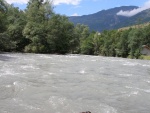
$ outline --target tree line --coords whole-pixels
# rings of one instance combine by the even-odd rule
[[[131,28],[123,30],[111,30],[107,31],[107,30],[102,32],[102,33],[95,32],[91,33],[89,37],[85,40],[84,40],[82,45],[81,48],[81,52],[85,54],[101,55],[106,56],[111,56],[115,57],[115,56],[119,57],[128,58],[126,57],[135,58],[137,59],[141,57],[141,50],[143,45],[146,45],[150,47],[150,25],[148,25],[148,26],[136,28]]]
[[[64,15],[56,14],[53,9],[52,1],[34,0],[29,0],[27,7],[24,11],[20,10],[20,9],[8,4],[4,0],[0,0],[0,52],[17,52],[40,53],[54,53],[63,54],[67,53],[84,54],[93,55],[114,56],[123,57],[140,58],[140,52],[142,45],[146,45],[150,46],[150,25],[140,28],[132,28],[125,30],[105,30],[101,33],[93,31],[91,32],[88,26],[80,24],[75,25],[69,21],[68,17]]]

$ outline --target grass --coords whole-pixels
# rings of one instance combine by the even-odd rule
[[[150,56],[142,55],[141,55],[140,59],[146,60],[150,60]]]
[[[130,27],[125,27],[118,29],[119,31],[123,30],[127,30],[131,28],[142,28],[146,26],[150,25],[150,22],[146,23],[137,25],[129,26]]]

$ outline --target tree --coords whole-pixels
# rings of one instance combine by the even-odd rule
[[[29,39],[26,39],[23,35],[22,33],[24,28],[26,24],[26,18],[25,13],[17,8],[13,7],[14,6],[10,6],[8,7],[8,11],[7,18],[8,22],[7,35],[8,33],[11,38],[11,41],[15,44],[14,51],[23,51],[25,46],[29,44]]]
[[[63,54],[69,52],[69,51],[71,47],[71,43],[70,43],[73,38],[73,34],[74,26],[73,24],[69,22],[68,18],[66,16],[62,16],[58,14],[54,14],[56,15],[53,15],[49,21],[49,29],[48,33],[49,35],[48,39],[52,42],[49,43],[53,43],[52,49],[53,51],[54,52]]]
[[[140,53],[141,48],[143,44],[142,41],[144,37],[144,34],[142,33],[144,33],[142,28],[138,29],[132,29],[129,34],[129,42],[130,54],[132,58],[139,58],[141,54]]]
[[[131,29],[127,30],[121,31],[120,39],[118,41],[118,46],[117,46],[119,54],[118,52],[118,56],[124,57],[124,58],[128,57],[129,53],[129,49],[128,45],[129,45],[128,37],[130,30]]]
[[[90,34],[89,27],[85,25],[81,24],[77,24],[74,29],[73,35],[74,37],[71,41],[71,46],[72,44],[71,48],[73,52],[74,51],[76,53],[80,53],[81,51],[81,46],[84,41],[84,39],[85,41],[87,37],[88,38]]]
[[[0,0],[0,33],[4,32],[6,29],[6,24],[7,20],[6,22],[7,18],[6,20],[7,16],[6,18],[7,14],[7,9],[6,2],[4,0]]]
[[[94,37],[94,33],[92,33],[88,36],[90,37],[88,37],[84,40],[83,41],[81,47],[81,53],[83,54],[94,55],[94,45],[93,41]]]
[[[49,31],[47,26],[50,18],[53,13],[52,7],[51,3],[47,1],[45,2],[42,1],[44,0],[30,0],[28,3],[27,9],[26,11],[27,23],[23,31],[23,35],[27,38],[31,40],[31,42],[27,47],[26,45],[25,51],[28,52],[41,53],[45,53],[49,52],[48,48],[49,46],[47,42],[47,32]]]
[[[97,33],[94,33],[93,41],[94,47],[94,54],[96,55],[101,54],[100,47],[102,46],[103,42],[103,40],[100,33],[99,32],[95,32]]]
[[[8,9],[7,4],[4,0],[0,0],[0,51],[10,51],[11,48],[14,47],[12,43],[11,42],[9,35],[6,33],[7,27],[7,15]]]
[[[103,37],[103,41],[104,41],[102,48],[101,46],[101,51],[102,55],[107,56],[116,56],[116,50],[115,52],[116,46],[116,31],[115,30],[107,31],[106,30],[102,32],[101,36]]]
[[[68,18],[66,16],[62,16],[58,14],[53,13],[53,10],[51,2],[45,1],[47,2],[43,2],[43,0],[30,0],[28,4],[26,13],[27,19],[27,23],[23,32],[25,37],[31,40],[31,43],[24,49],[28,52],[43,53],[59,53],[63,54],[69,52],[70,48],[70,41],[71,41],[73,37],[72,33],[73,33],[74,26],[73,24],[69,22]]]
[[[143,29],[144,37],[142,41],[143,45],[146,45],[150,47],[150,24]]]

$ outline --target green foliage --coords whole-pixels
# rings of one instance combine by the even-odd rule
[[[90,36],[84,40],[82,41],[81,50],[82,55],[83,54],[94,55],[94,45],[93,41],[94,37],[94,34],[90,34]]]
[[[11,5],[8,5],[4,0],[0,0],[0,51],[10,51],[38,53],[57,53],[62,54],[69,53],[78,53],[92,55],[117,56],[127,58],[125,57],[136,58],[146,58],[141,55],[141,49],[142,45],[150,46],[150,25],[145,26],[141,28],[142,27],[137,27],[128,29],[114,30],[106,30],[100,33],[95,31],[91,32],[90,31],[88,26],[81,24],[77,24],[75,27],[73,23],[70,23],[67,17],[62,15],[56,14],[53,12],[53,8],[51,2],[47,1],[39,0],[30,0],[25,11],[20,10]]]
[[[6,18],[7,14],[7,9],[6,4],[4,0],[0,0],[0,33],[4,32],[6,29],[6,20],[7,16]]]
[[[150,56],[149,56],[142,55],[138,58],[146,60],[150,60]]]
[[[26,12],[27,22],[23,31],[23,36],[24,36],[31,41],[31,45],[30,43],[25,49],[26,52],[43,53],[47,53],[51,50],[49,50],[48,40],[47,42],[49,27],[49,20],[52,14],[52,9],[51,5],[48,1],[44,2],[41,0],[42,1],[36,0],[30,0],[28,4]]]
[[[142,41],[144,38],[143,29],[134,29],[130,31],[129,36],[129,43],[128,47],[130,48],[130,54],[132,58],[138,58],[140,55],[140,51],[143,44]]]
[[[6,33],[8,22],[7,23],[7,18],[8,8],[6,2],[4,0],[0,0],[0,51],[11,51],[14,47],[14,43],[10,40],[10,36]]]
[[[59,15],[53,15],[50,20],[49,23],[49,33],[48,31],[49,37],[47,38],[53,42],[50,42],[50,44],[53,43],[54,45],[52,46],[52,50],[57,53],[61,53],[63,54],[69,52],[70,46],[71,46],[70,43],[71,39],[72,41],[73,36],[72,34],[74,29],[72,28],[74,28],[73,24],[69,22],[67,17]]]
[[[90,34],[89,27],[85,25],[81,24],[77,24],[74,29],[73,34],[72,32],[73,36],[73,37],[70,43],[71,43],[71,49],[72,53],[80,53],[81,52],[81,48],[82,44]]]
[[[123,57],[126,58],[129,54],[129,50],[128,43],[129,45],[128,39],[128,35],[130,31],[131,30],[125,30],[125,31],[120,33],[120,37],[117,43],[117,48],[118,52],[117,50],[117,56]]]
[[[150,44],[148,36],[149,36],[149,26],[147,26],[143,28],[134,28],[126,30],[119,31],[115,30],[106,31],[106,30],[101,33],[91,33],[89,37],[83,40],[83,42],[81,48],[81,53],[86,54],[102,55],[107,56],[117,56],[127,58],[125,57],[136,58],[136,59],[140,58],[141,54],[141,49],[142,45],[148,45]]]
[[[24,36],[27,38],[31,40],[31,42],[25,49],[26,52],[43,53],[61,53],[63,54],[69,52],[70,48],[70,41],[71,41],[73,37],[72,33],[73,33],[74,28],[73,24],[69,22],[67,17],[56,14],[53,13],[53,11],[51,3],[47,1],[46,2],[35,0],[30,0],[28,4],[28,8],[26,12],[27,20],[28,20],[26,25],[23,31]]]
[[[12,41],[10,39],[9,35],[6,33],[0,33],[0,51],[4,51],[8,52],[12,51],[15,47],[15,43]]]
[[[12,6],[9,6],[8,9],[8,15],[7,13],[8,17],[7,15],[8,23],[9,23],[8,26],[7,31],[6,31],[9,35],[11,38],[11,39],[15,44],[14,52],[15,51],[23,51],[25,46],[29,44],[29,40],[24,37],[22,33],[23,30],[26,24],[26,17],[24,12],[19,10],[19,9]]]

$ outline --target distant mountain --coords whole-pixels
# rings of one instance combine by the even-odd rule
[[[121,6],[123,7],[118,7],[106,10],[103,10],[98,12],[94,14],[79,16],[75,16],[69,17],[69,20],[75,24],[80,23],[80,24],[84,24],[89,26],[90,30],[101,31],[106,30],[117,29],[123,27],[134,25],[138,23],[142,23],[149,22],[150,20],[150,9],[143,11],[134,16],[130,17],[120,16],[116,14],[121,10],[125,11],[130,10],[132,10],[139,7],[135,6]]]

